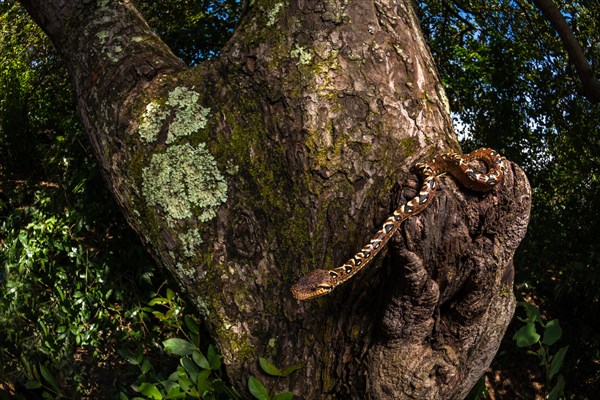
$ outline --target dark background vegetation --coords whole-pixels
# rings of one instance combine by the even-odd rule
[[[159,343],[168,337],[190,335],[191,311],[171,292],[165,279],[124,221],[103,182],[78,119],[67,73],[51,44],[14,0],[0,1],[0,398],[42,392],[74,397],[111,398],[134,393],[145,368],[132,362],[130,355],[144,353],[156,377],[178,363],[165,355]],[[528,233],[515,258],[517,297],[539,306],[544,320],[559,319],[563,333],[557,346],[569,346],[562,370],[565,380],[565,397],[574,399],[595,398],[600,388],[600,184],[600,106],[585,99],[577,76],[555,31],[535,7],[525,1],[463,1],[435,0],[417,3],[423,29],[443,79],[464,151],[489,145],[525,168],[533,188],[533,211]],[[192,65],[216,54],[232,32],[241,13],[239,1],[175,0],[137,1],[148,22],[182,59]],[[516,346],[511,336],[524,324],[515,319],[486,378],[489,394],[483,389],[473,396],[499,399],[536,398],[549,390],[539,358]],[[596,0],[568,2],[561,0],[558,4],[597,73],[600,56],[600,3]],[[519,308],[516,315],[525,317],[524,309]]]

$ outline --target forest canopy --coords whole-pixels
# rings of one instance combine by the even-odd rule
[[[219,354],[202,337],[201,324],[153,262],[126,223],[105,186],[78,118],[71,85],[64,65],[48,39],[15,0],[0,0],[0,253],[0,396],[28,388],[74,397],[98,395],[118,377],[107,372],[117,366],[130,366],[111,389],[132,396],[144,390],[145,376],[165,377],[177,367],[177,358],[161,366],[159,344],[183,332],[210,361],[211,391],[223,398],[235,396],[220,371]],[[517,297],[539,307],[543,320],[559,320],[563,331],[560,346],[569,346],[562,369],[565,395],[569,398],[591,398],[600,388],[600,339],[597,335],[600,323],[600,241],[596,240],[600,221],[600,105],[585,97],[581,80],[556,29],[534,3],[517,1],[471,2],[436,0],[416,3],[422,27],[444,84],[464,152],[489,145],[524,168],[533,186],[533,210],[528,233],[515,257]],[[232,34],[243,12],[243,1],[136,1],[151,27],[188,66],[216,56]],[[487,377],[488,391],[496,390],[496,398],[513,398],[516,392],[528,397],[554,388],[541,366],[511,339],[523,323],[516,318]],[[592,1],[555,1],[597,77],[600,54],[600,2]],[[529,373],[547,387],[529,387]],[[262,361],[260,366],[273,372],[283,371]],[[528,305],[516,312],[523,319]],[[498,375],[512,379],[500,385]]]

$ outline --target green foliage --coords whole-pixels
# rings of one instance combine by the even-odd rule
[[[269,391],[264,386],[256,377],[250,376],[248,380],[248,389],[255,399],[262,400],[291,400],[294,396],[293,392],[282,392],[271,396],[273,388]],[[277,377],[285,377],[302,368],[300,365],[294,365],[287,367],[282,370],[267,359],[260,356],[259,363],[261,368],[266,374]],[[277,384],[277,380],[273,383],[273,387]]]
[[[60,186],[35,190],[33,203],[27,207],[14,209],[0,224],[0,264],[4,266],[0,295],[0,361],[2,365],[0,380],[17,381],[27,377],[27,387],[43,387],[55,393],[62,393],[62,387],[68,387],[67,392],[84,392],[89,379],[79,364],[78,358],[87,357],[91,363],[100,362],[117,339],[125,340],[136,335],[127,331],[126,322],[135,320],[135,313],[126,311],[135,308],[135,288],[148,290],[154,267],[133,235],[120,220],[120,226],[104,225],[119,215],[113,203],[95,204],[84,197],[86,181],[81,181],[65,193]],[[84,205],[105,209],[104,222],[96,221],[96,212],[88,213],[80,207]],[[71,207],[61,204],[63,194],[73,203]],[[97,202],[107,201],[106,196],[99,196]]]
[[[484,374],[477,382],[466,398],[466,400],[483,400],[489,398],[489,392],[486,386],[486,379]]]
[[[554,319],[545,323],[542,318],[539,309],[533,304],[526,302],[521,302],[518,304],[525,309],[527,317],[518,319],[525,324],[514,334],[513,339],[519,348],[531,347],[537,344],[538,346],[536,350],[530,349],[528,353],[536,356],[540,361],[540,365],[544,368],[545,374],[545,379],[546,399],[551,400],[559,399],[563,393],[565,382],[563,375],[557,375],[562,368],[569,346],[560,347],[554,354],[549,347],[553,345],[562,337],[562,331],[558,319]],[[544,330],[538,334],[538,326]]]
[[[0,88],[0,158],[0,172],[3,166],[10,171],[17,169],[30,175],[47,167],[42,161],[42,153],[54,139],[54,134],[58,131],[70,131],[76,124],[75,109],[69,81],[64,69],[48,39],[26,14],[15,0],[0,1]]]
[[[181,59],[190,64],[195,64],[205,59],[216,55],[232,34],[241,13],[242,2],[238,0],[166,0],[159,2],[147,0],[139,0],[137,4],[150,25]]]
[[[198,320],[184,308],[181,299],[177,297],[172,290],[167,288],[165,296],[156,296],[141,311],[145,319],[152,316],[161,330],[165,330],[184,337],[173,337],[162,341],[162,347],[165,352],[172,355],[178,361],[173,370],[166,369],[162,358],[160,370],[154,367],[143,346],[139,345],[135,351],[120,350],[120,354],[130,364],[138,367],[139,374],[135,382],[131,387],[133,391],[150,399],[166,399],[179,398],[202,399],[237,399],[241,398],[238,392],[233,388],[228,386],[222,378],[222,357],[211,344],[204,353],[200,347],[200,326]],[[120,393],[120,399],[129,399],[125,390]]]
[[[201,350],[200,335],[201,337],[200,325],[197,319],[185,309],[181,300],[172,290],[167,288],[165,296],[156,296],[144,307],[140,310],[144,320],[152,316],[161,330],[166,330],[180,337],[172,337],[162,341],[162,349],[177,361],[172,371],[164,367],[165,361],[161,358],[161,369],[156,369],[146,354],[147,349],[139,345],[135,351],[120,349],[119,353],[130,364],[138,367],[139,373],[135,383],[130,387],[137,393],[151,399],[166,399],[177,398],[200,399],[241,399],[242,397],[235,389],[227,385],[223,378],[222,367],[223,356],[218,353],[213,345],[207,345],[205,352]],[[293,398],[293,392],[284,392],[271,396],[270,392],[263,385],[256,377],[250,376],[248,382],[248,389],[255,398],[269,400],[289,400]],[[265,358],[259,358],[259,364],[266,374],[277,377],[286,377],[301,368],[298,364],[283,369],[279,368]],[[125,390],[120,393],[120,399],[129,399]]]

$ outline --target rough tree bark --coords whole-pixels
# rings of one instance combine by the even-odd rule
[[[472,194],[446,177],[439,178],[443,188],[427,211],[407,222],[384,256],[350,283],[322,299],[300,304],[289,295],[290,284],[314,268],[337,266],[360,247],[399,203],[414,194],[415,181],[408,168],[444,150],[458,149],[443,90],[409,0],[285,1],[255,0],[219,57],[192,69],[183,65],[148,27],[129,0],[21,0],[24,6],[54,41],[73,78],[81,116],[108,183],[129,222],[205,319],[208,330],[226,359],[228,377],[242,389],[250,373],[261,376],[257,363],[258,356],[268,357],[278,365],[301,364],[305,367],[293,377],[279,380],[277,388],[293,390],[299,398],[462,399],[493,358],[514,309],[512,289],[512,255],[525,232],[529,215],[529,183],[521,170],[510,163],[503,184],[487,195]]]

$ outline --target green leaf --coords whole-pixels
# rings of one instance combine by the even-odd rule
[[[141,370],[142,374],[146,374],[152,369],[152,365],[151,364],[147,359],[143,359],[142,363],[141,364]]]
[[[293,392],[282,392],[272,397],[272,400],[290,400],[293,398],[294,394]]]
[[[198,334],[199,332],[198,323],[190,316],[185,314],[184,318],[184,322],[189,331],[194,334]]]
[[[25,388],[28,389],[37,389],[41,387],[42,386],[40,382],[32,380],[27,380],[25,384]]]
[[[210,365],[207,359],[200,351],[196,350],[192,353],[192,358],[195,363],[199,366],[204,369],[210,369]]]
[[[175,294],[173,290],[169,288],[167,288],[167,298],[170,302],[175,296]]]
[[[565,356],[569,346],[565,346],[560,348],[554,356],[553,355],[548,375],[548,379],[550,382],[554,376],[561,368],[563,364]]]
[[[195,363],[188,357],[184,357],[180,359],[180,364],[184,367],[188,374],[192,382],[197,383],[197,381],[199,370]]]
[[[558,318],[553,320],[549,321],[546,325],[543,335],[542,343],[547,345],[551,345],[555,343],[559,340],[562,335],[562,329],[560,326]]]
[[[164,341],[163,344],[164,348],[169,352],[181,356],[186,356],[191,354],[197,349],[195,345],[188,341],[183,339],[177,338],[172,338]]]
[[[165,398],[168,399],[175,399],[184,398],[187,396],[185,392],[183,392],[178,384],[173,384],[169,389]]]
[[[538,307],[528,302],[519,302],[519,305],[523,306],[525,308],[527,315],[527,321],[533,323],[537,321],[542,321],[541,314]]]
[[[153,384],[147,383],[143,383],[139,386],[138,390],[139,392],[152,399],[159,400],[163,399],[163,397],[161,393]]]
[[[211,382],[209,379],[211,372],[210,370],[204,370],[199,373],[198,374],[196,387],[201,396],[202,395],[211,389]]]
[[[221,367],[221,361],[223,357],[222,355],[218,354],[216,350],[212,344],[208,346],[207,355],[211,370],[219,370]]]
[[[51,387],[52,389],[58,393],[60,393],[59,387],[55,380],[53,376],[45,366],[40,363],[39,366],[40,372],[43,377],[46,381]]]
[[[297,365],[293,365],[286,368],[282,371],[282,375],[280,376],[284,377],[288,376],[292,373],[302,368],[303,368],[303,366],[298,364]]]
[[[261,400],[270,400],[269,394],[265,388],[259,380],[253,376],[250,376],[248,380],[248,388],[251,393],[256,399]]]
[[[546,399],[547,400],[558,400],[562,394],[564,389],[565,383],[564,377],[560,374],[557,379],[557,382],[552,389],[548,395]]]
[[[179,383],[182,389],[187,393],[191,395],[193,393],[192,392],[196,390],[193,384],[190,379],[186,376],[179,375]]]
[[[259,363],[264,372],[270,375],[275,376],[282,376],[282,371],[276,366],[268,360],[266,358],[260,357],[259,358]]]
[[[519,329],[513,336],[513,340],[515,340],[518,347],[527,347],[533,344],[539,342],[540,336],[536,331],[534,322],[529,322]]]
[[[164,388],[163,392],[167,392],[167,393],[174,387],[179,387],[179,384],[175,381],[174,381],[167,379],[168,380],[164,380],[160,381],[160,385]],[[168,393],[167,396],[168,398]]]
[[[131,351],[119,348],[117,351],[123,359],[124,359],[129,363],[133,365],[138,365],[142,362],[143,358],[143,353],[139,351],[134,355]]]
[[[169,301],[165,298],[161,297],[155,297],[148,302],[148,305],[153,306],[159,304],[159,305],[163,305],[168,304]]]

